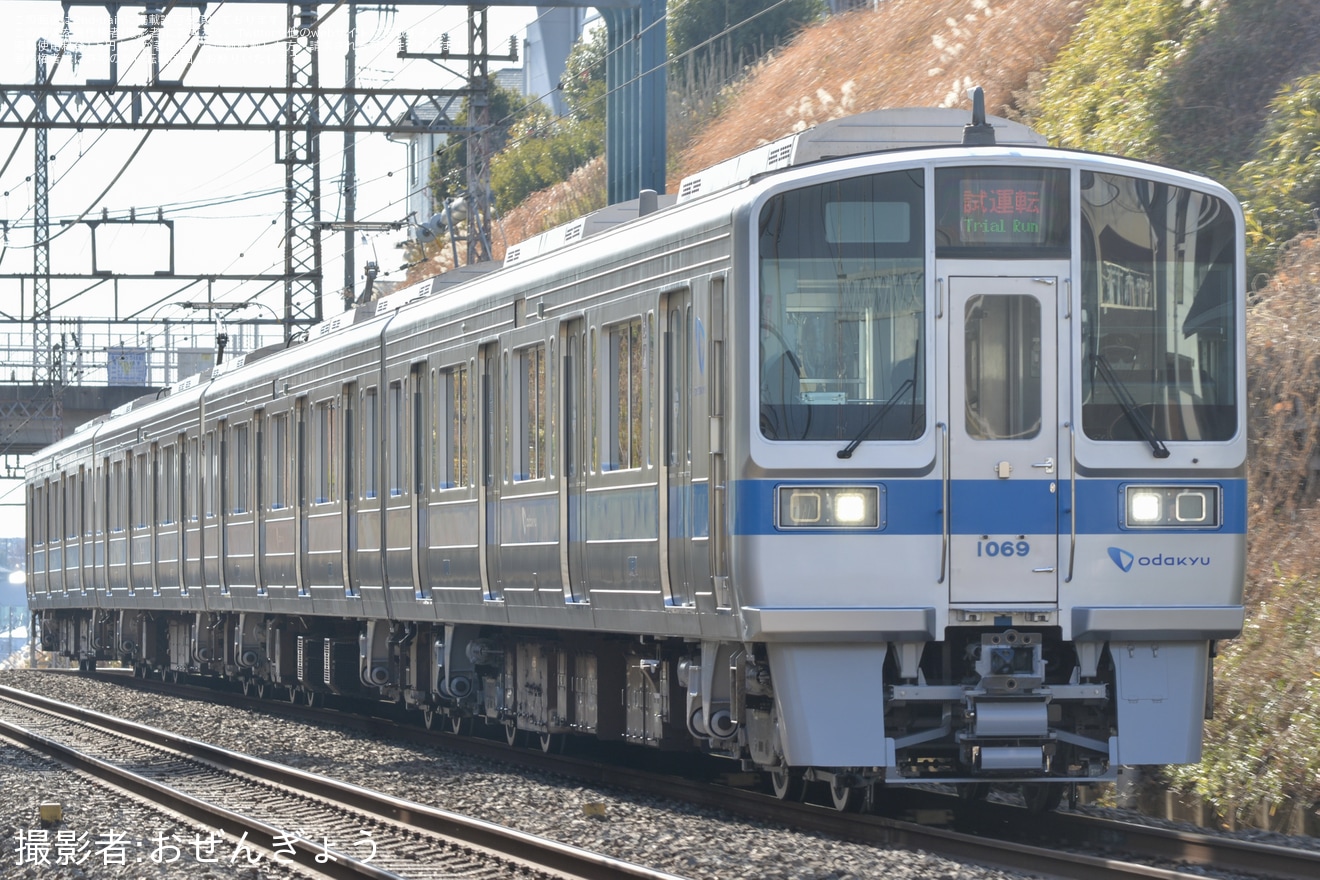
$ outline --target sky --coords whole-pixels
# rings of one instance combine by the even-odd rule
[[[92,268],[90,231],[85,223],[60,223],[100,217],[102,209],[121,217],[132,207],[138,217],[161,215],[175,221],[175,270],[180,273],[278,274],[283,269],[284,169],[276,161],[273,133],[155,132],[144,140],[142,133],[52,130],[49,134],[49,216],[61,234],[51,244],[51,272],[89,272]],[[160,78],[202,87],[284,86],[286,6],[278,4],[208,2],[204,27],[195,8],[175,7],[160,32]],[[0,0],[0,85],[17,86],[35,82],[38,38],[67,49],[56,68],[54,57],[46,58],[49,81],[70,87],[110,78],[110,17],[104,6],[71,7],[67,33],[61,4],[52,0]],[[409,52],[438,51],[441,34],[449,34],[452,51],[466,52],[467,6],[404,6],[389,14],[357,12],[356,62],[358,86],[444,89],[461,87],[462,64],[449,71],[429,61],[397,59],[400,33],[407,32]],[[0,212],[5,228],[0,273],[31,272],[33,253],[33,136],[9,129],[1,131]],[[397,221],[406,219],[405,148],[381,135],[360,135],[357,140],[357,221]],[[58,282],[50,289],[53,315],[125,315],[141,308],[143,319],[184,319],[190,315],[169,296],[179,285],[151,281],[111,298],[104,285],[88,291],[85,282]],[[114,247],[99,237],[96,268],[124,272],[152,272],[165,267],[167,248],[157,226],[145,225]],[[348,40],[347,7],[321,4],[320,75],[323,89],[344,84]],[[123,6],[118,25],[118,76],[124,85],[147,85],[150,68],[140,8]],[[343,170],[343,135],[321,134],[322,219],[334,221],[342,216],[339,180]],[[382,279],[401,278],[400,232],[360,236],[355,261],[359,278],[368,259],[379,263]],[[535,7],[489,7],[488,51],[503,55],[512,36],[522,37],[536,13]],[[322,236],[325,307],[331,313],[344,275],[341,232]],[[23,534],[22,483],[0,477],[0,538]],[[0,313],[30,316],[30,287],[0,278]],[[245,300],[251,294],[239,284],[218,282],[212,292],[215,300]],[[278,285],[258,299],[276,313],[283,314],[283,290]],[[205,299],[195,288],[183,298]]]

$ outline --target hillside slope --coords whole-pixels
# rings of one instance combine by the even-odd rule
[[[968,106],[966,90],[975,84],[984,88],[989,113],[1015,116],[1018,93],[1055,57],[1091,4],[1090,0],[890,0],[874,10],[866,9],[834,17],[808,30],[769,61],[757,67],[726,99],[727,109],[681,154],[679,177],[820,121],[874,109],[913,106]]]
[[[1028,89],[1031,78],[1048,65],[1068,39],[1093,0],[890,0],[878,7],[835,16],[807,30],[789,45],[761,63],[719,99],[720,111],[687,146],[671,144],[669,192],[675,191],[681,178],[765,142],[824,120],[880,108],[911,106],[967,106],[966,89],[975,84],[985,89],[989,113],[1016,116],[1016,94]],[[598,159],[565,183],[536,194],[504,217],[494,246],[498,260],[508,244],[517,243],[604,202],[604,164]]]

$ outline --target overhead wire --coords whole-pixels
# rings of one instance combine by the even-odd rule
[[[643,77],[651,74],[662,68],[691,55],[708,45],[761,16],[770,12],[790,1],[788,0],[779,0],[764,9],[757,12],[742,21],[727,26],[723,31],[692,47],[674,58],[667,58],[659,64],[646,71],[641,71],[624,83],[615,84],[613,88],[604,95],[594,100],[587,105],[589,107],[596,105],[600,101],[608,101],[609,97],[620,90],[633,84]],[[144,135],[140,142],[129,157],[123,164],[120,170],[98,196],[78,218],[75,222],[76,223],[84,219],[87,215],[114,186],[118,182],[139,153],[142,147],[151,133],[151,131],[147,131]],[[5,161],[3,166],[0,166],[0,177],[7,170],[21,143],[22,137],[20,132],[20,136],[16,141],[14,146],[9,156]],[[345,0],[338,0],[332,8],[324,15],[319,18],[316,23],[317,28],[328,19],[336,10],[342,6]],[[187,65],[184,72],[185,75],[191,68],[193,63],[197,58],[204,43],[199,40]],[[396,204],[402,200],[394,200],[383,207],[368,213],[368,217],[381,213]],[[510,113],[500,120],[492,124],[497,125],[504,124],[510,121],[514,118],[514,114]],[[468,135],[457,139],[458,143],[466,145],[472,140],[473,135]],[[521,138],[515,139],[514,143],[521,143],[524,139],[534,136],[536,132],[534,130]],[[286,38],[261,45],[270,45],[274,44],[287,43],[289,38],[286,35]],[[175,7],[176,0],[171,0],[164,13],[166,14]],[[258,235],[253,241],[253,245],[269,232],[269,228]],[[608,64],[609,54],[608,52],[605,57],[599,60],[598,64]],[[538,97],[538,101],[550,96],[554,90]],[[554,118],[551,122],[562,121],[565,117],[562,115]],[[56,70],[58,67],[58,61],[63,58],[64,53],[62,50],[57,59]],[[220,204],[230,203],[231,199],[225,199],[220,202]],[[63,233],[58,233],[54,236],[50,236],[47,240],[48,241]],[[252,301],[261,291],[251,297],[247,301]],[[406,164],[400,169],[406,172],[408,168]],[[59,179],[61,181],[68,172],[64,172]],[[357,185],[357,181],[352,181],[349,185]],[[393,172],[386,172],[385,176],[390,176]],[[4,493],[4,495],[0,495],[0,500],[4,497],[9,493]],[[317,158],[318,165],[324,160]],[[316,173],[320,173],[321,169],[317,166]],[[401,201],[405,201],[412,195],[410,194]],[[661,22],[658,22],[648,27],[656,26]],[[3,251],[0,251],[0,260],[3,256]],[[27,129],[26,125],[22,130],[24,133]],[[619,47],[616,51],[620,51],[623,47]],[[380,175],[375,180],[381,179]],[[177,57],[178,53],[177,51],[174,57]],[[377,58],[381,53],[377,53]],[[33,119],[29,119],[30,124]],[[65,229],[70,228],[66,225]],[[148,36],[145,33],[143,37]],[[173,57],[169,60],[173,61]],[[250,197],[257,197],[254,195]]]
[[[595,99],[585,106],[590,107],[609,99],[610,95],[633,84],[642,77],[654,72],[667,65],[685,58],[743,26],[785,4],[790,0],[778,0],[778,1],[738,22],[732,23],[716,34],[673,58],[669,58],[648,70],[641,71],[624,83],[615,84],[611,91]],[[405,202],[415,193],[422,191],[425,186],[409,191],[403,197],[394,199],[366,214],[364,219],[380,215]],[[391,176],[398,171],[406,172],[409,167],[406,163],[396,169],[390,169],[374,177],[359,181],[354,180],[354,185],[363,185],[377,182]],[[225,198],[217,201],[212,204],[227,204],[247,198],[259,197],[261,192],[255,194]],[[318,19],[315,26],[318,28],[343,4],[343,0]],[[456,138],[445,148],[453,148],[468,143],[473,136],[469,135]],[[140,144],[109,186],[114,185],[140,150]],[[491,124],[496,125],[505,124],[515,118],[516,113],[511,113]],[[529,138],[536,136],[537,131],[533,130],[527,134],[512,141],[515,145]],[[268,43],[250,44],[242,44],[246,46],[269,45],[276,43],[288,43],[289,36],[279,40]],[[272,227],[268,227],[253,240],[252,245],[270,233]],[[200,42],[193,56],[194,61],[202,45],[219,46],[226,45],[209,42],[204,44]],[[547,124],[553,124],[567,118],[562,115],[551,118]],[[607,64],[609,60],[609,52],[598,61],[597,65]],[[95,206],[96,202],[81,214],[76,222],[86,217],[87,213]],[[553,90],[535,98],[540,100],[550,96],[555,91]],[[323,165],[328,157],[323,157],[317,160],[318,165]],[[107,187],[98,198],[98,202],[111,187]],[[265,192],[273,196],[278,191],[273,189]],[[424,21],[434,17],[437,13],[431,13]],[[612,51],[622,51],[623,47],[618,47]],[[342,157],[342,152],[333,155]],[[649,27],[656,26],[661,22],[657,22]],[[317,173],[321,172],[318,166]],[[382,53],[377,53],[377,58]]]
[[[718,33],[674,56],[648,69],[639,72],[625,82],[616,84],[613,89],[588,103],[587,107],[596,106],[621,90],[634,84],[647,75],[665,68],[671,64],[691,56],[702,49],[784,5],[791,0],[777,0],[777,1],[737,22],[731,23]],[[363,220],[379,215],[401,203],[405,203],[422,188],[408,191],[406,195],[392,200],[365,215]],[[622,45],[612,50],[596,62],[597,67],[608,64],[612,54],[623,51],[626,47]],[[468,135],[446,144],[446,149],[467,144],[474,136]],[[492,123],[492,127],[508,123],[516,117],[517,110]],[[667,15],[644,28],[638,36],[664,22]],[[536,134],[531,131],[528,135],[514,139],[512,143],[520,143]],[[541,101],[553,94],[553,90],[535,98]],[[561,114],[550,122],[562,121],[568,117]],[[395,172],[390,171],[374,179],[378,180]],[[400,170],[406,172],[409,167],[405,164]]]

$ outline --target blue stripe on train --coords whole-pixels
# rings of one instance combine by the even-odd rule
[[[939,480],[847,481],[755,480],[734,481],[730,487],[734,535],[856,533],[851,530],[826,530],[806,529],[781,532],[774,527],[776,486],[786,485],[876,485],[881,487],[881,528],[875,531],[888,535],[937,535],[942,533],[942,488]],[[1049,492],[1047,481],[953,481],[950,487],[951,531],[958,534],[1044,534],[1069,531],[1069,482],[1056,482],[1057,495]],[[1241,479],[1192,481],[1149,479],[1084,479],[1077,481],[1077,534],[1117,534],[1129,531],[1121,527],[1122,487],[1130,483],[1158,485],[1219,485],[1223,491],[1223,525],[1216,533],[1243,534],[1246,528],[1246,481]],[[1188,534],[1188,528],[1140,529],[1142,533]]]

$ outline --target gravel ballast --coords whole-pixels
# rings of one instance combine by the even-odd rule
[[[270,760],[696,880],[838,880],[881,877],[898,880],[992,880],[1022,875],[965,864],[930,854],[855,844],[762,824],[669,801],[524,772],[430,747],[375,741],[361,734],[190,700],[148,694],[82,676],[17,670],[0,672],[0,684],[42,694]],[[5,877],[71,877],[102,878],[186,876],[258,876],[235,866],[199,863],[192,855],[193,830],[116,799],[76,773],[48,770],[44,777],[15,763],[12,749],[0,751],[0,833]],[[35,807],[48,798],[80,806],[66,812],[63,828],[89,833],[89,840],[113,829],[144,840],[143,849],[149,855],[158,832],[186,839],[182,857],[165,872],[151,862],[129,866],[103,865],[93,851],[77,873],[29,872],[16,863],[21,833],[40,828]],[[263,862],[260,877],[274,876]],[[227,860],[233,847],[224,846],[223,857]]]

